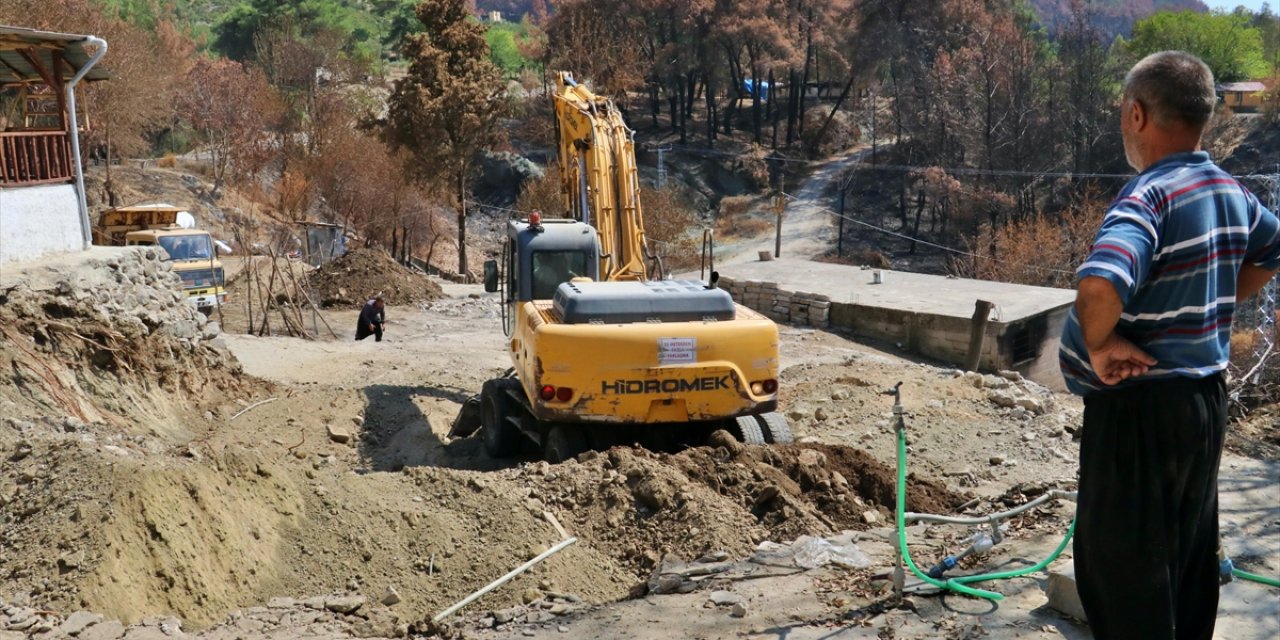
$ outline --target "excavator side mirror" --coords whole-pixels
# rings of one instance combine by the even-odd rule
[[[486,260],[483,265],[484,271],[484,291],[490,293],[498,291],[498,281],[499,277],[497,260]]]

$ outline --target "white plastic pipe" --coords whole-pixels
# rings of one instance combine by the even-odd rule
[[[577,542],[577,537],[571,537],[562,541],[541,554],[509,572],[500,578],[480,589],[436,615],[431,621],[437,623],[484,595],[509,581],[515,577],[558,552]]]
[[[66,101],[69,113],[69,132],[75,171],[76,194],[79,204],[84,249],[88,249],[91,244],[92,237],[85,193],[84,178],[78,135],[78,119],[75,94],[75,87],[100,60],[107,53],[108,45],[106,41],[96,36],[87,36],[86,40],[90,43],[97,45],[97,51],[66,85]]]

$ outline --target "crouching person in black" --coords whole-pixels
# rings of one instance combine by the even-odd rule
[[[358,319],[355,337],[357,341],[362,340],[370,335],[374,335],[377,342],[381,342],[383,335],[383,327],[385,320],[383,296],[379,294],[373,299],[367,301],[363,306]]]

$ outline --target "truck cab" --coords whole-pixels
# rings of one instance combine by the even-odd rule
[[[172,265],[172,269],[182,280],[184,292],[193,305],[207,316],[226,299],[224,269],[218,258],[213,239],[207,231],[178,225],[181,208],[165,204],[147,204],[108,209],[102,213],[94,230],[94,243],[103,246],[153,246],[163,249]]]
[[[184,292],[199,311],[208,315],[226,299],[224,267],[217,258],[216,248],[208,232],[196,229],[166,228],[131,232],[127,233],[125,239],[126,246],[157,246],[165,251],[172,265],[172,271],[182,279]]]

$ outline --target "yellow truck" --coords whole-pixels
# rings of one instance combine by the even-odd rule
[[[164,249],[175,273],[182,279],[184,292],[197,309],[207,315],[226,300],[224,268],[218,259],[215,243],[207,231],[180,226],[177,220],[182,209],[167,204],[146,204],[108,209],[102,213],[94,230],[94,244],[106,246],[154,246]]]
[[[486,265],[485,290],[501,292],[507,347],[513,366],[507,375],[487,381],[455,421],[452,435],[463,436],[480,429],[487,453],[495,458],[515,455],[525,441],[538,445],[547,461],[560,462],[585,450],[639,441],[656,449],[701,444],[713,429],[726,428],[748,443],[791,442],[792,436],[785,417],[776,412],[778,395],[778,329],[770,319],[733,302],[728,293],[702,281],[650,280],[657,263],[645,240],[632,133],[611,101],[595,95],[562,72],[553,98],[560,139],[560,165],[566,218],[552,219],[534,215],[508,223],[502,259]]]

